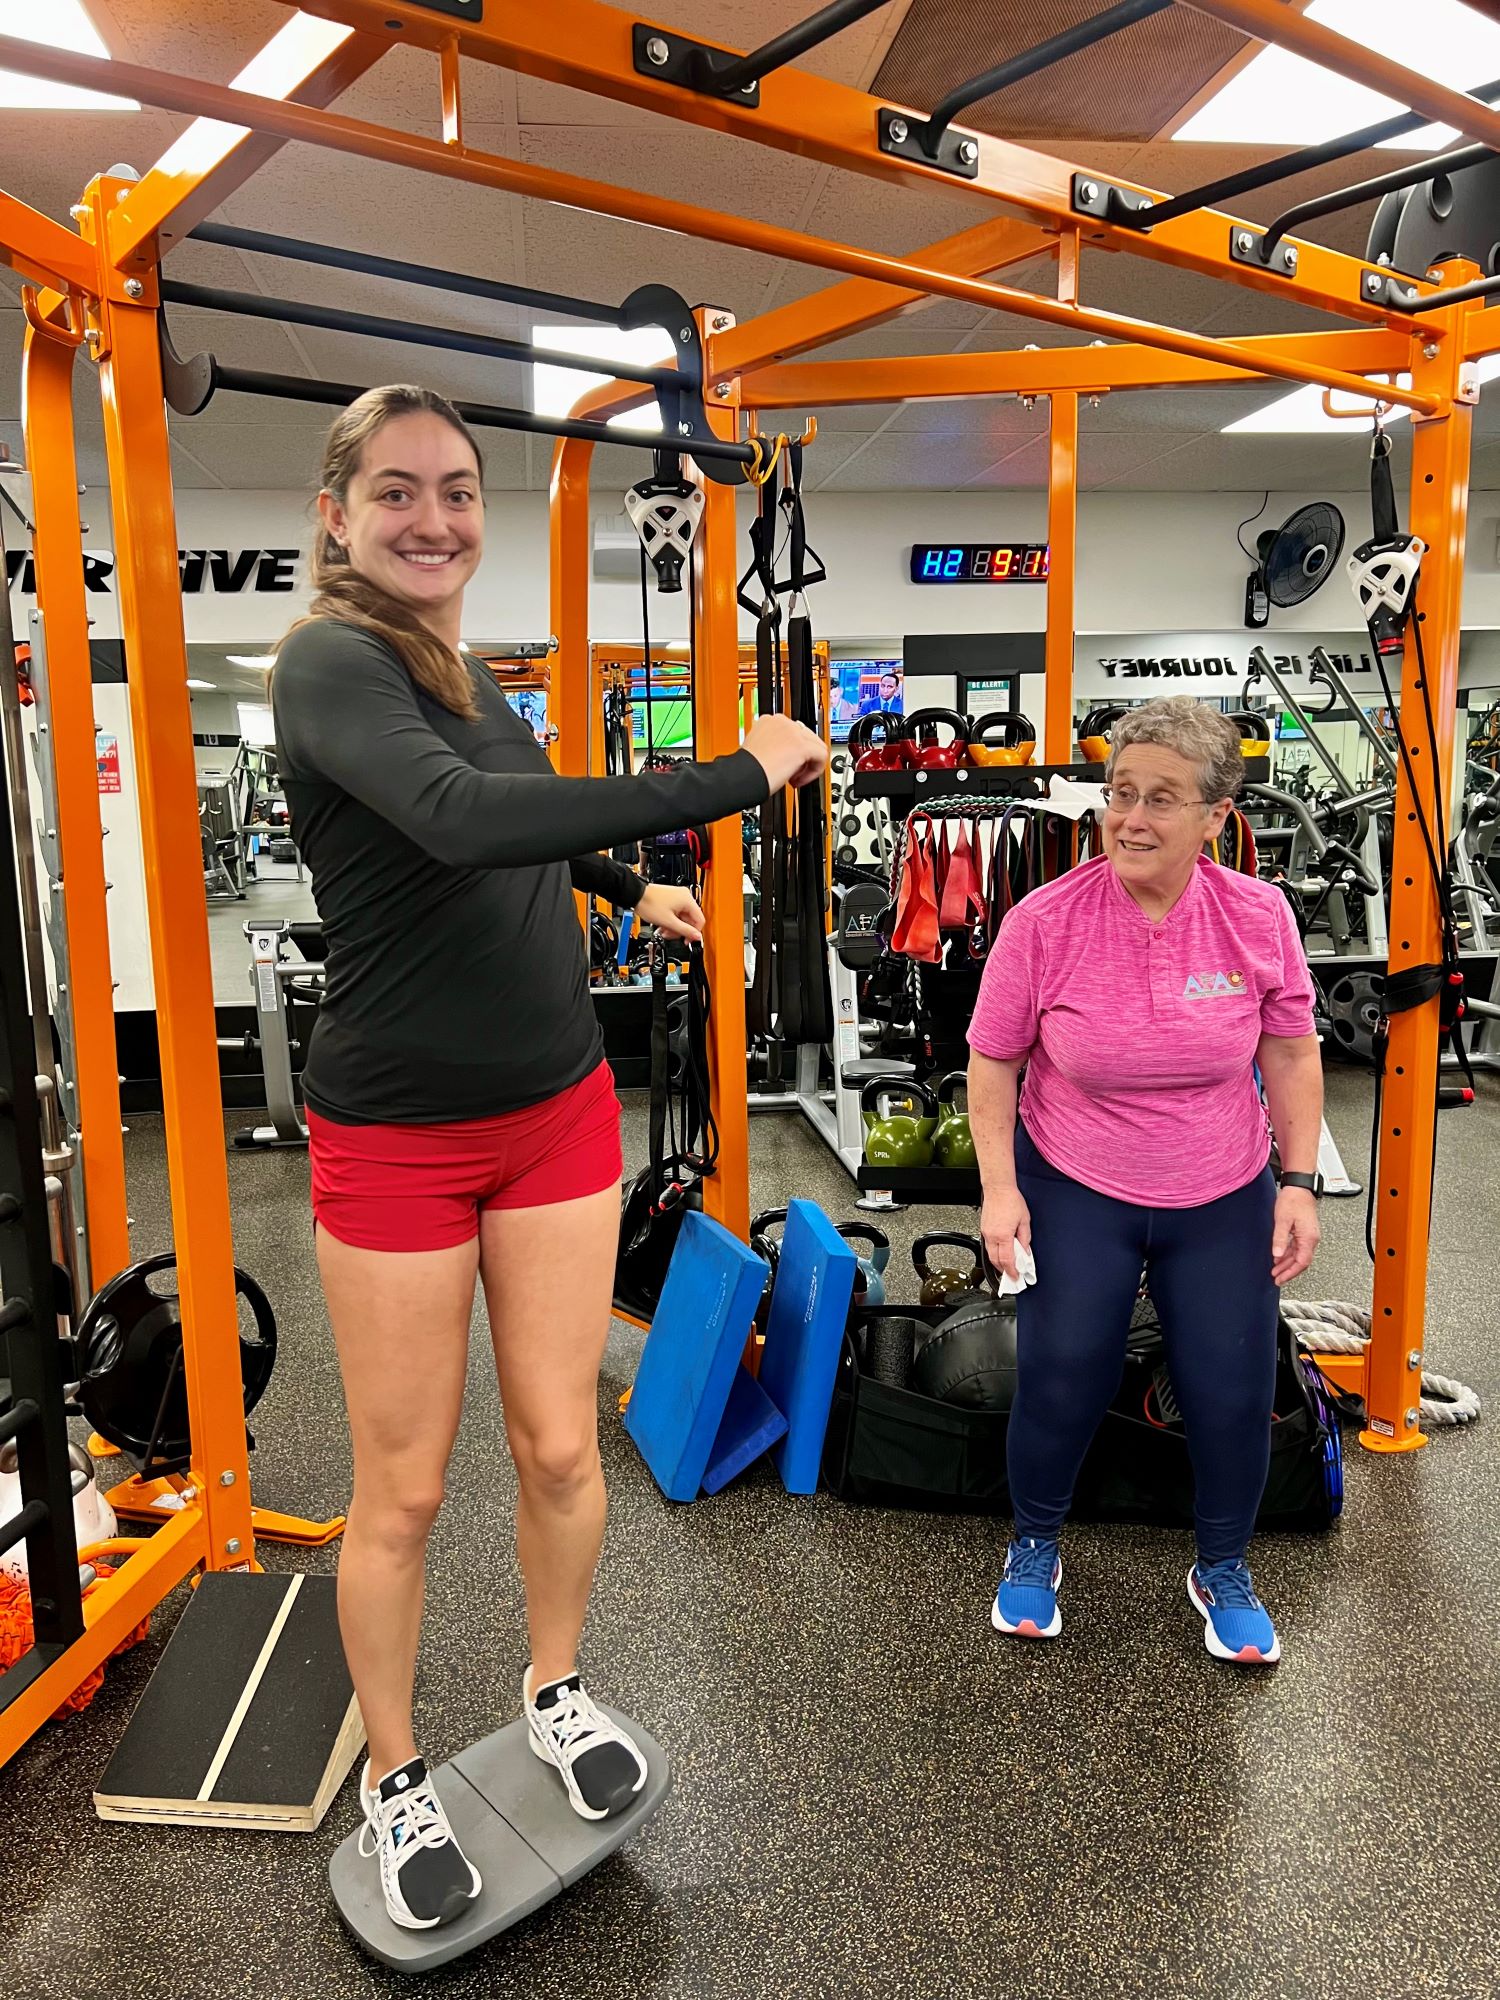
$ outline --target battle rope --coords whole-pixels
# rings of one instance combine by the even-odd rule
[[[1371,1336],[1372,1314],[1344,1301],[1307,1301],[1282,1297],[1281,1313],[1303,1344],[1316,1356],[1319,1352],[1360,1355],[1366,1351]],[[1465,1385],[1424,1368],[1421,1380],[1420,1416],[1424,1423],[1437,1427],[1465,1426],[1477,1420],[1482,1410],[1479,1396]]]

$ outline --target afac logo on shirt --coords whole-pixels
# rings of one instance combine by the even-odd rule
[[[1190,973],[1182,997],[1186,1000],[1201,1000],[1224,997],[1242,997],[1248,992],[1245,977],[1242,971],[1226,971]]]

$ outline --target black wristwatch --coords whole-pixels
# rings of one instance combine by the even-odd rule
[[[1310,1192],[1315,1198],[1320,1200],[1324,1193],[1324,1181],[1320,1173],[1309,1173],[1284,1170],[1281,1175],[1281,1186],[1300,1189]]]

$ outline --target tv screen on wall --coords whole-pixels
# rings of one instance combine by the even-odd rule
[[[895,659],[836,659],[830,663],[831,737],[834,742],[846,742],[851,725],[862,715],[878,711],[904,713],[904,677],[902,661]]]

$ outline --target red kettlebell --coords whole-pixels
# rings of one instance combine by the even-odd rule
[[[906,718],[906,728],[914,743],[916,768],[927,770],[955,770],[962,764],[967,746],[967,719],[956,712],[937,708],[917,710]],[[938,730],[945,725],[952,734],[946,743],[939,738]]]
[[[911,767],[913,746],[908,737],[906,724],[899,714],[888,711],[875,711],[858,718],[849,729],[848,746],[854,760],[855,774],[904,771]],[[877,727],[882,732],[883,740],[877,743],[872,740]]]

